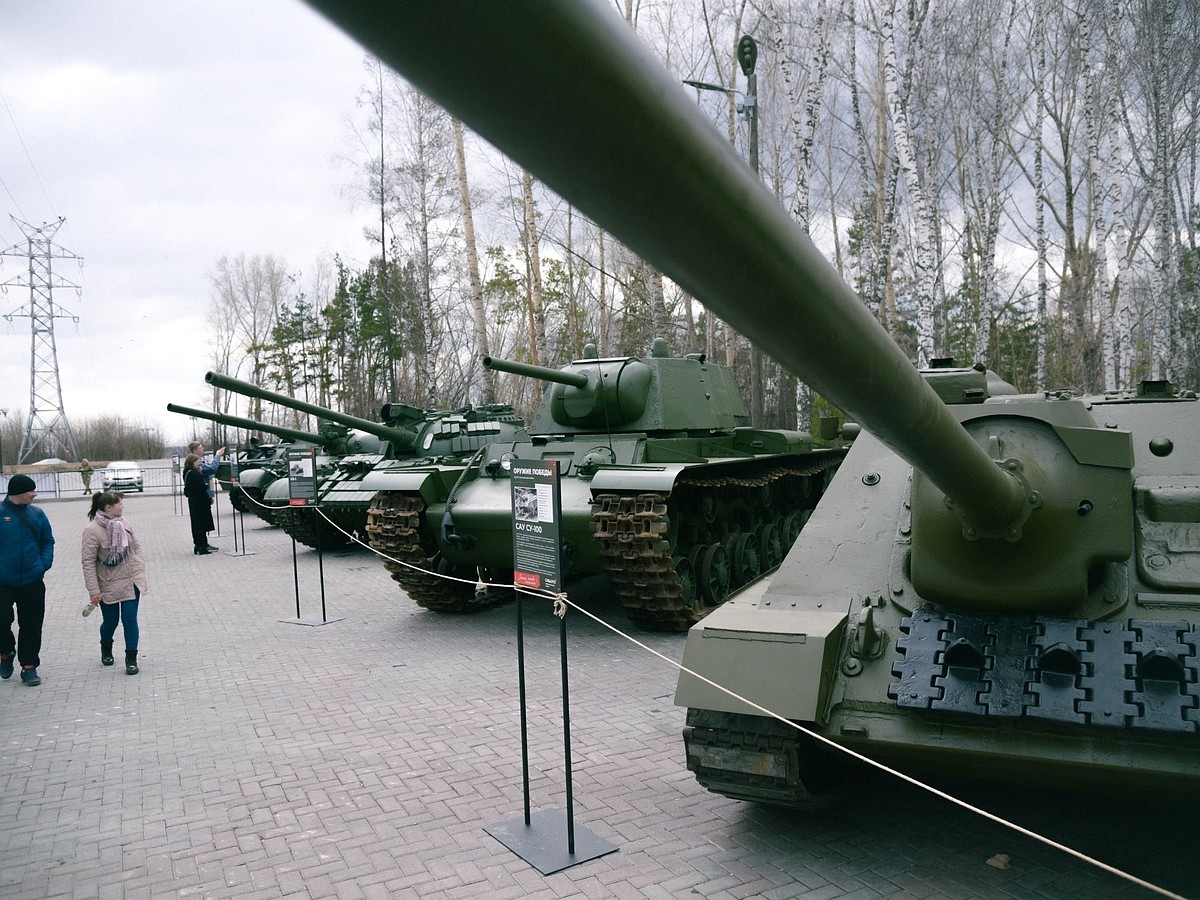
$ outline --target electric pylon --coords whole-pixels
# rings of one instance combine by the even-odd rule
[[[17,464],[21,464],[40,448],[52,456],[63,454],[76,461],[79,457],[75,441],[63,404],[54,332],[54,318],[69,318],[78,323],[78,316],[56,310],[53,295],[54,288],[73,288],[79,295],[81,288],[51,270],[53,259],[83,259],[53,244],[52,238],[66,220],[61,217],[55,222],[36,227],[9,216],[25,235],[25,241],[0,250],[0,255],[27,258],[27,273],[0,283],[0,291],[6,293],[9,286],[29,287],[29,311],[14,311],[3,316],[10,323],[14,317],[30,317],[32,338],[29,414],[18,453]]]

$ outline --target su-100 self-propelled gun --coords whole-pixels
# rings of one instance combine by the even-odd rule
[[[1194,796],[1200,784],[1200,691],[1197,674],[1200,610],[1200,411],[1194,395],[1154,381],[1136,391],[1094,399],[1055,393],[993,396],[983,372],[962,403],[946,404],[789,216],[620,18],[601,0],[551,4],[356,4],[309,0],[364,45],[842,409],[864,429],[779,571],[745,588],[689,631],[685,666],[798,724],[872,757],[942,770],[1144,785],[1156,780]],[[800,806],[821,804],[833,783],[815,739],[684,673],[675,700],[688,708],[687,760],[703,784],[729,795]]]
[[[348,545],[351,535],[367,536],[368,515],[375,489],[363,486],[365,477],[381,464],[391,468],[421,461],[449,468],[459,467],[485,444],[517,434],[523,424],[510,406],[499,404],[448,411],[426,411],[400,403],[384,403],[379,423],[330,409],[215,372],[208,372],[205,381],[212,386],[317,416],[321,430],[307,438],[320,448],[316,461],[317,509],[288,505],[288,485],[285,477],[266,487],[262,501],[272,512],[275,521],[302,544],[330,549]]]
[[[707,362],[701,354],[673,358],[659,339],[648,357],[599,358],[590,344],[583,357],[559,369],[485,357],[484,367],[549,382],[526,434],[493,443],[455,479],[426,479],[415,466],[396,472],[387,486],[381,469],[369,481],[379,489],[369,528],[374,546],[427,570],[438,563],[446,573],[473,581],[476,570],[511,573],[513,554],[510,460],[557,460],[562,510],[559,533],[565,547],[568,577],[610,573],[627,614],[644,627],[682,631],[720,604],[731,589],[777,566],[821,494],[844,451],[817,447],[806,432],[754,429],[730,369]],[[430,608],[462,610],[470,585],[436,579],[415,568],[394,573],[416,601]]]

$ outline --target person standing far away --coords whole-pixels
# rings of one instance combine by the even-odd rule
[[[35,482],[28,475],[16,474],[9,479],[6,498],[0,504],[0,679],[9,679],[14,671],[14,652],[21,666],[21,681],[30,687],[42,684],[38,672],[45,607],[45,574],[53,565],[54,540],[49,520],[43,511],[32,504],[37,492]],[[16,640],[13,634],[14,608],[19,635]]]
[[[227,448],[223,447],[215,451],[211,461],[205,461],[204,457],[205,453],[203,443],[194,439],[188,446],[189,454],[194,454],[199,460],[199,471],[204,480],[205,488],[210,507],[214,499],[214,493],[212,487],[212,479],[215,477]],[[213,530],[211,510],[208,515],[208,531]],[[215,551],[219,548],[209,544],[206,539],[204,543],[210,552]],[[185,483],[187,468],[185,465]]]
[[[189,452],[183,463],[183,492],[188,504],[189,517],[193,544],[194,555],[207,555],[217,549],[207,543],[207,532],[214,528],[211,508],[212,500],[207,493],[207,480],[201,473],[199,457]]]
[[[113,666],[113,641],[118,623],[123,626],[127,675],[138,675],[138,650],[139,636],[138,613],[140,599],[147,591],[144,557],[133,528],[123,517],[123,495],[115,491],[95,492],[88,515],[90,522],[83,530],[81,554],[84,582],[92,604],[100,606],[102,617],[100,629],[101,663],[105,666]]]
[[[90,493],[90,485],[93,472],[93,468],[86,458],[81,461],[80,472],[83,484],[83,492],[85,495]]]

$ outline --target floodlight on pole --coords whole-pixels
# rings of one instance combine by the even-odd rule
[[[747,119],[749,129],[747,155],[750,167],[757,177],[759,173],[757,96],[757,81],[755,71],[757,56],[757,44],[751,36],[745,34],[738,42],[736,56],[740,67],[747,80],[747,89],[736,111]],[[752,342],[751,347],[751,425],[762,427],[764,414],[762,399],[764,390],[762,353]],[[696,80],[685,79],[683,83],[695,88],[698,93],[702,90],[734,95],[741,93],[735,89]]]

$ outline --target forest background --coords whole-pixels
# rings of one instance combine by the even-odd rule
[[[613,5],[745,156],[751,150],[746,81],[735,52],[744,34],[757,41],[757,153],[760,176],[916,364],[951,356],[960,364],[983,363],[1024,392],[1051,388],[1090,392],[1131,388],[1144,378],[1167,378],[1186,388],[1200,383],[1197,172],[1200,111],[1200,5],[1186,0],[814,0],[776,3],[763,0],[618,0]],[[268,251],[222,257],[212,264],[212,368],[307,401],[373,420],[387,399],[433,409],[504,401],[528,416],[540,397],[541,383],[482,370],[480,358],[489,354],[558,368],[595,343],[601,356],[643,356],[661,335],[674,355],[697,351],[734,369],[759,426],[808,429],[817,402],[771,359],[753,368],[754,348],[675,286],[369,56],[348,128],[366,232],[379,251],[364,269],[351,268],[335,255],[299,271]],[[211,408],[289,427],[316,428],[306,415],[214,390]],[[94,458],[141,455],[112,444],[104,423],[83,422],[75,428],[82,455]],[[211,436],[213,446],[246,438],[225,429]]]

